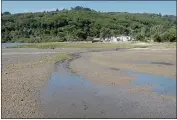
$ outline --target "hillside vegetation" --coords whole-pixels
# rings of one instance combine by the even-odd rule
[[[107,13],[103,12],[99,12],[89,9],[78,6],[69,10],[63,10],[59,11],[59,10],[47,12],[25,13],[11,14],[7,12],[2,13],[2,37],[1,42],[32,42],[30,43],[39,42],[51,42],[74,41],[89,41],[96,37],[104,38],[106,37],[122,35],[127,35],[132,36],[136,38],[136,40],[144,41],[153,40],[156,42],[176,42],[176,16],[169,15],[163,16],[161,14],[137,13],[115,12],[109,12]]]

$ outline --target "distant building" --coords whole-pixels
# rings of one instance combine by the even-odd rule
[[[99,38],[94,38],[92,41],[92,43],[97,42],[104,42]]]
[[[134,40],[132,37],[128,36],[120,36],[116,38],[119,40],[117,41],[130,41]]]
[[[100,38],[93,38],[94,41],[100,41]]]
[[[116,42],[120,41],[124,42],[129,41],[134,41],[135,39],[129,36],[121,36],[115,37],[117,36],[113,36],[109,38],[105,38],[104,41],[106,42],[110,41],[108,42]]]

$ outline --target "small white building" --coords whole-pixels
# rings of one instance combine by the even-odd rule
[[[127,42],[125,41],[130,41],[134,40],[132,37],[128,36],[121,36],[117,37],[117,40],[120,41]]]
[[[135,39],[129,36],[121,36],[115,37],[117,36],[113,36],[109,38],[105,38],[104,41],[106,42],[107,41],[112,42],[116,42],[120,41],[124,42],[129,41],[134,41]]]
[[[115,36],[111,37],[111,41],[113,42],[117,42],[117,37],[113,37]]]

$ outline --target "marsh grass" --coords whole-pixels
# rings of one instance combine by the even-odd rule
[[[11,48],[32,48],[47,49],[64,48],[144,48],[153,47],[151,46],[156,47],[172,48],[176,48],[176,43],[151,43],[142,45],[141,43],[141,45],[136,43],[137,42],[133,43],[128,42],[122,43],[101,43],[79,42],[46,42],[44,43],[33,43],[26,45],[14,46],[8,47]]]
[[[118,44],[110,43],[71,43],[55,42],[48,42],[46,43],[35,43],[27,45],[23,45],[19,46],[18,47],[19,48],[33,48],[48,49],[63,48],[128,48],[143,47],[148,47],[145,45],[137,45],[129,43],[116,43]],[[14,47],[9,47],[12,48],[17,48],[17,47],[18,46],[12,46]]]

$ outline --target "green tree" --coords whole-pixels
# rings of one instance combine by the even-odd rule
[[[138,33],[135,37],[137,41],[145,41],[145,37],[140,33]]]
[[[24,42],[29,41],[33,42],[64,41],[88,40],[89,38],[100,37],[104,39],[108,37],[120,35],[124,35],[135,36],[138,40],[153,39],[157,39],[154,41],[167,41],[171,42],[176,41],[176,36],[175,38],[176,32],[174,26],[176,26],[176,16],[167,15],[163,16],[159,14],[141,13],[143,14],[136,13],[114,12],[98,12],[94,10],[80,6],[76,6],[70,10],[65,9],[61,11],[57,9],[54,11],[43,12],[29,13],[23,13],[11,14],[7,12],[2,13],[2,23],[1,27],[2,37],[2,42],[13,42],[17,41]],[[161,40],[158,40],[160,36]]]
[[[157,33],[153,35],[154,42],[162,42],[162,40],[161,36]]]
[[[169,30],[165,32],[162,36],[162,41],[167,42],[168,41],[172,42],[176,42],[176,29],[174,28],[170,28]]]
[[[11,13],[7,11],[2,14],[3,15],[11,15]]]

